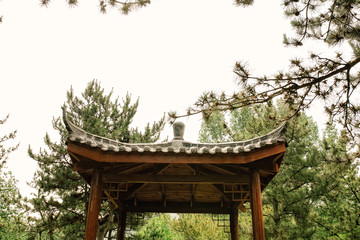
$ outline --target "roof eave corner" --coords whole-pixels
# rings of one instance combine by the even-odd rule
[[[62,105],[63,117],[63,122],[69,134],[73,133],[73,129],[71,127],[71,123],[69,119],[68,120],[67,109],[65,105],[63,107]]]
[[[285,146],[286,147],[288,147],[288,145],[285,135],[284,135],[288,126],[289,122],[288,124],[288,121],[284,121],[279,127],[278,129],[279,133],[279,135],[283,140],[284,138]]]
[[[69,120],[66,106],[64,106],[62,107],[63,113],[63,121],[65,126],[67,130],[69,135],[74,135],[81,136],[86,134],[86,131],[85,131],[79,127],[74,124],[74,123]]]

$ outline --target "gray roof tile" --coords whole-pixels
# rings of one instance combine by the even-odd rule
[[[196,154],[225,154],[230,153],[237,154],[251,151],[262,147],[280,142],[285,142],[285,139],[283,135],[286,123],[283,124],[269,133],[259,137],[248,140],[235,142],[223,143],[194,143],[181,140],[182,136],[175,136],[173,141],[162,143],[125,143],[92,134],[87,132],[73,124],[68,118],[66,111],[64,108],[63,116],[66,127],[69,133],[68,139],[72,141],[87,145],[91,147],[98,148],[103,151],[124,152],[138,152],[136,153],[149,152],[177,153]]]

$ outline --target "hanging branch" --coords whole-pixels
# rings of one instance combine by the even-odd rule
[[[288,70],[271,76],[267,75],[261,77],[252,75],[245,64],[241,62],[235,62],[234,71],[241,90],[230,95],[224,93],[206,92],[188,109],[186,114],[168,113],[172,121],[177,118],[201,113],[207,119],[214,111],[231,111],[237,108],[268,102],[276,98],[282,98],[289,106],[291,111],[285,118],[290,118],[312,105],[314,100],[318,99],[324,101],[324,109],[329,117],[329,123],[336,122],[341,124],[354,139],[359,134],[360,120],[359,114],[360,106],[355,97],[360,93],[358,87],[360,80],[360,74],[358,66],[360,61],[360,26],[357,15],[360,10],[360,4],[353,1],[333,0],[324,1],[314,0],[299,1],[295,0],[283,0],[284,11],[286,16],[290,19],[295,32],[295,37],[284,36],[284,44],[298,47],[303,45],[303,41],[307,39],[317,40],[332,45],[340,44],[345,41],[349,42],[353,49],[354,55],[352,59],[344,59],[341,53],[335,53],[333,57],[324,57],[317,54],[311,54],[307,60],[291,58]],[[249,5],[253,1],[238,0],[236,5]]]

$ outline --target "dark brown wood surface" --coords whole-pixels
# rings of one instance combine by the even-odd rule
[[[250,172],[250,197],[251,209],[252,217],[253,235],[253,239],[256,240],[265,240],[264,226],[263,219],[262,207],[261,190],[261,186],[259,170],[257,169],[252,169]]]
[[[102,189],[101,190],[102,185],[101,178],[101,171],[98,169],[94,169],[93,172],[91,184],[90,197],[88,208],[87,220],[86,227],[85,236],[85,240],[96,240],[97,231],[98,227],[98,218],[100,209]]]
[[[239,238],[239,233],[238,228],[239,230],[238,221],[238,211],[237,209],[233,209],[230,214],[230,226],[231,240],[238,240]]]
[[[127,214],[125,210],[119,210],[118,214],[119,214],[118,219],[117,236],[117,240],[123,240],[125,239],[126,223],[126,214]]]

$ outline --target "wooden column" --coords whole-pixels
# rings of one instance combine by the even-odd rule
[[[230,228],[231,236],[231,240],[239,240],[238,223],[238,210],[234,208],[230,214]]]
[[[124,240],[125,238],[126,222],[126,211],[122,210],[119,210],[119,215],[117,231],[117,240]]]
[[[85,236],[85,240],[96,240],[97,233],[98,229],[98,220],[101,203],[102,183],[102,179],[101,181],[102,176],[101,171],[98,169],[93,169],[91,184],[90,197],[89,201],[87,218]]]
[[[261,186],[259,170],[257,169],[252,169],[250,175],[250,199],[252,216],[253,238],[255,240],[265,240],[264,226],[263,219],[262,207],[261,192]]]

